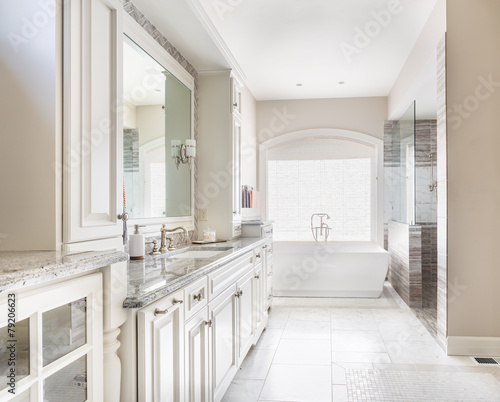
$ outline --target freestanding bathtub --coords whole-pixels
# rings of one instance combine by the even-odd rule
[[[374,243],[333,243],[323,244],[312,242],[274,242],[274,261],[273,292],[274,296],[325,297],[357,297],[378,298],[382,292],[384,281],[388,271],[389,255],[386,250]]]

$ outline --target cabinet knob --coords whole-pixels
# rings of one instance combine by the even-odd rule
[[[240,297],[243,295],[243,291],[241,290],[239,291],[237,291],[235,295],[235,296],[239,298]]]
[[[256,254],[256,258],[261,258],[261,253],[260,252]]]
[[[205,325],[209,326],[207,327],[212,327],[213,323],[212,320],[208,320],[210,321],[205,321]]]
[[[254,277],[255,279],[259,279],[260,277],[257,273]]]
[[[122,213],[124,214],[118,214],[117,217],[120,221],[121,220],[125,222],[128,221],[129,217],[129,214],[126,212]]]
[[[196,300],[201,301],[201,300],[203,296],[201,292],[198,294],[193,296],[193,299]]]
[[[238,107],[238,103],[236,101],[234,104],[233,102],[233,107]]]

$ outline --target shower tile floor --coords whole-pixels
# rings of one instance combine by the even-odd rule
[[[224,397],[223,402],[281,402],[298,401],[302,402],[387,401],[500,401],[500,366],[477,366],[470,357],[456,356],[447,356],[424,326],[393,289],[387,281],[380,299],[274,298],[267,327],[259,341],[250,351]]]

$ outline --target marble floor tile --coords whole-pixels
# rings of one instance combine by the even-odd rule
[[[290,318],[285,327],[282,335],[282,339],[324,339],[329,340],[331,331],[330,326],[330,322],[320,321],[300,321],[294,320]]]
[[[431,364],[454,365],[473,365],[473,363],[468,357],[452,356],[447,356],[438,344],[434,341],[424,342],[404,341],[406,342],[390,341],[386,341],[387,350],[393,363],[416,364]]]
[[[331,324],[332,330],[378,330],[377,323],[371,314],[363,317],[357,316],[356,315],[349,317],[339,317],[332,314],[331,320]]]
[[[305,366],[299,365],[289,365],[273,364],[263,387],[260,397],[261,400],[266,401],[329,402],[332,402],[331,366],[317,366],[311,365],[305,370]]]
[[[356,352],[332,351],[332,361],[337,364],[341,365],[343,363],[391,363],[391,359],[388,353],[378,353]]]
[[[320,308],[295,308],[291,310],[289,319],[292,321],[317,321],[330,322],[330,309],[326,308]]]
[[[378,324],[378,329],[384,341],[434,341],[433,337],[429,333],[425,327],[419,322],[382,322]]]
[[[312,365],[331,365],[331,349],[329,340],[316,340],[282,339],[274,357],[273,363],[279,364]]]
[[[335,402],[347,402],[349,401],[348,397],[347,386],[345,385],[333,385],[332,390],[332,400]]]
[[[283,332],[283,328],[268,328],[263,331],[261,336],[259,340],[254,347],[256,349],[269,349],[276,350],[280,341]]]
[[[490,366],[479,366],[468,356],[447,356],[425,327],[425,323],[417,312],[408,307],[390,285],[386,282],[383,293],[379,299],[363,299],[281,298],[270,311],[268,326],[255,346],[251,349],[223,399],[224,402],[254,402],[327,401],[331,402],[348,401],[410,401],[461,400],[476,401],[475,397],[489,397],[492,402],[491,395],[500,395],[500,367]],[[469,388],[462,392],[461,386]]]
[[[402,322],[409,323],[419,323],[418,319],[415,316],[410,310],[398,309],[376,309],[372,311],[374,319],[378,322],[393,322],[404,323]]]
[[[257,380],[264,380],[266,377],[273,360],[275,354],[275,350],[263,349],[258,349],[252,348],[242,363],[234,379]]]
[[[267,328],[284,328],[289,318],[290,313],[270,313],[268,319]]]
[[[377,331],[362,331],[340,330],[333,330],[331,334],[332,347],[332,351],[356,352],[382,353],[386,352],[385,344],[379,332]]]
[[[222,402],[257,402],[263,386],[265,381],[261,380],[250,380],[234,379],[223,397]]]

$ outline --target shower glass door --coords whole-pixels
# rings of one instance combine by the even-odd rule
[[[392,170],[392,201],[393,205],[392,214],[392,220],[403,223],[411,224],[415,224],[415,194],[416,190],[415,169],[415,103],[414,101],[401,117],[393,128],[392,133],[392,142],[391,146],[393,163]]]

